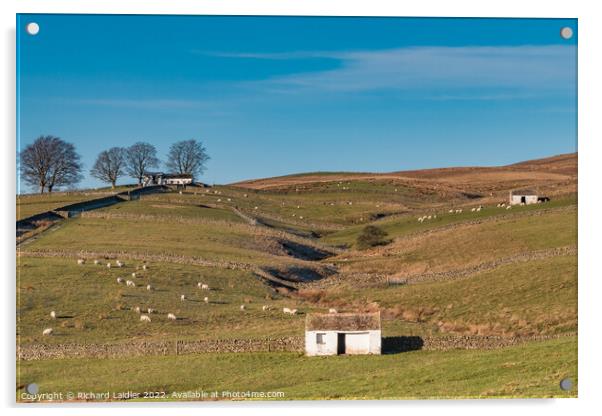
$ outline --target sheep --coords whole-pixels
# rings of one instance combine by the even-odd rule
[[[240,305],[240,310],[243,311],[247,308],[246,307],[243,303],[243,305]]]
[[[99,260],[94,260],[94,264],[97,265],[101,264],[100,263]]]
[[[116,279],[116,280],[118,284],[122,284],[124,281],[124,279],[119,277]]]
[[[209,286],[207,284],[199,283],[198,286],[199,288],[200,286],[201,290],[209,290]]]
[[[169,320],[173,320],[175,321],[177,319],[175,315],[173,313],[169,313],[167,316],[168,321]]]
[[[147,312],[148,314],[152,314],[156,312],[155,309],[151,308],[147,308]]]
[[[116,260],[116,263],[117,267],[122,268],[124,265],[124,263],[118,260],[117,262]]]
[[[283,313],[287,314],[286,313],[290,314],[291,313],[291,309],[285,307],[284,309],[283,307]]]
[[[141,308],[138,306],[137,306],[133,308],[134,311],[138,313],[141,313]]]
[[[479,206],[476,210],[476,212],[480,212],[482,208],[482,206]]]
[[[180,297],[181,302],[182,301],[185,301],[186,299],[186,295],[182,294]]]
[[[127,280],[126,283],[127,286],[130,287],[135,287],[136,285],[133,281],[129,280]]]
[[[254,206],[254,210],[258,210],[258,206]]]
[[[454,213],[454,211],[455,210],[451,209],[447,212],[450,213]]]
[[[334,308],[330,308],[329,311],[329,313],[335,314],[339,312]]]
[[[111,262],[107,263],[106,267],[107,265],[107,268],[111,268],[111,263],[109,263]]]
[[[262,311],[266,311],[270,310],[270,307],[267,305],[263,305],[262,307]]]
[[[203,299],[205,303],[209,303],[209,298],[208,297],[204,297],[204,299]]]
[[[418,220],[418,222],[422,223],[424,220],[422,217],[419,217]]]
[[[85,262],[85,260],[83,259],[78,259],[77,262],[78,265],[83,265]]]
[[[437,216],[435,213],[433,216],[433,219],[436,219],[437,217]]]
[[[294,309],[290,311],[291,315],[296,315],[297,313],[297,309]]]
[[[476,209],[474,206],[471,210],[471,212],[475,212],[476,210]]]
[[[140,317],[140,321],[145,322],[151,322],[151,318],[147,315],[141,315]]]
[[[147,291],[152,291],[153,289],[153,288],[150,284],[146,286]]]
[[[131,276],[133,277],[131,278],[136,278],[136,276],[137,276],[135,272],[132,272]]]
[[[55,311],[51,311],[50,313],[50,317],[53,319],[56,319],[56,315]]]
[[[146,271],[148,267],[146,264],[143,264],[142,267],[142,269]]]
[[[508,210],[512,208],[511,204],[510,206],[509,204],[506,208],[506,210]]]
[[[45,336],[49,336],[53,334],[53,329],[51,328],[47,328],[43,330],[42,335]]]
[[[428,220],[432,219],[432,217],[430,214],[427,218]]]

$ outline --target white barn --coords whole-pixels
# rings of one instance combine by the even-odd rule
[[[536,192],[532,190],[526,189],[520,190],[514,190],[510,191],[509,198],[509,205],[518,205],[525,204],[523,205],[535,204],[544,200],[548,200],[548,198],[540,198]]]
[[[306,355],[311,356],[353,354],[381,354],[381,325],[380,312],[375,313],[343,313],[321,314],[308,314],[306,319],[305,348]]]
[[[143,186],[160,185],[170,185],[183,186],[188,185],[193,183],[193,176],[189,174],[168,174],[161,172],[146,172],[143,181]]]

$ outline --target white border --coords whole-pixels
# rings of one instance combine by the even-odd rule
[[[132,406],[125,410],[114,405],[102,406],[32,407],[14,405],[15,268],[14,248],[15,188],[14,182],[15,168],[15,13],[106,13],[129,14],[208,14],[388,16],[543,17],[579,17],[579,291],[579,399],[557,400],[512,400],[389,402],[321,402],[217,404],[182,404],[178,406],[134,405],[147,415],[188,411],[203,412],[246,412],[259,415],[271,414],[304,415],[323,410],[333,413],[340,410],[353,414],[364,413],[374,406],[381,412],[418,412],[428,414],[439,413],[468,415],[472,414],[505,415],[509,412],[544,412],[549,415],[591,413],[596,407],[601,408],[600,338],[599,309],[595,307],[602,295],[601,279],[596,260],[600,246],[601,217],[596,208],[602,206],[600,183],[602,176],[600,109],[598,102],[602,94],[600,78],[602,71],[600,56],[602,33],[602,20],[593,2],[509,0],[504,1],[450,0],[425,0],[412,2],[371,0],[168,0],[1,0],[0,5],[3,34],[0,66],[2,86],[1,113],[3,171],[2,236],[3,291],[2,348],[3,371],[2,390],[2,407],[9,407],[7,414],[24,413],[56,415],[75,414],[104,415],[108,411],[117,415],[132,413]]]

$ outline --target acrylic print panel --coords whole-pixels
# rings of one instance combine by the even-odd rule
[[[517,19],[35,15],[18,15],[17,45],[18,77],[17,316],[17,401],[145,401],[575,397],[577,393],[577,220],[576,85],[577,21],[573,19]]]

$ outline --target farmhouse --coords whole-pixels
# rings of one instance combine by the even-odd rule
[[[544,196],[539,196],[535,191],[528,189],[523,189],[519,190],[514,190],[510,191],[509,197],[509,201],[510,205],[515,205],[526,204],[524,205],[534,204],[540,202],[545,202],[549,201],[549,198]]]
[[[168,185],[183,186],[188,185],[193,183],[193,179],[192,175],[188,174],[172,174],[160,172],[148,172],[144,174],[143,182],[143,186],[162,185]]]
[[[381,354],[381,325],[380,312],[375,313],[342,313],[320,314],[308,314],[306,320],[305,345],[306,356],[326,355],[355,354]]]

